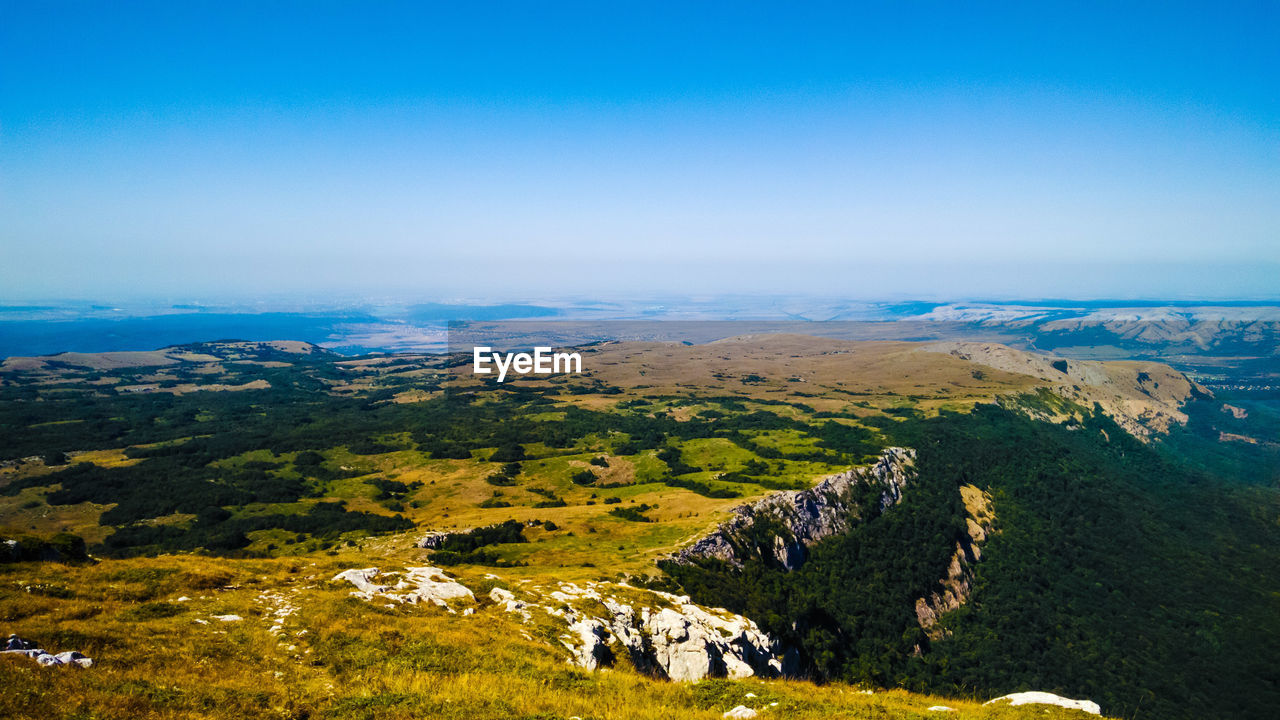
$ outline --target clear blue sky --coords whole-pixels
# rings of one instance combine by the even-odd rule
[[[9,3],[0,12],[0,302],[52,297],[250,297],[262,293],[368,293],[503,299],[572,294],[602,296],[680,291],[942,296],[1280,296],[1280,6],[1275,3],[831,3],[358,3],[306,2]]]

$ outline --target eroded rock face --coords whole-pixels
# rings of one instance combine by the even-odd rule
[[[946,577],[940,580],[942,590],[933,592],[916,600],[915,608],[918,624],[929,633],[931,638],[936,639],[943,634],[934,630],[942,615],[958,608],[967,601],[971,593],[971,585],[973,578],[971,567],[973,560],[964,544],[957,543],[948,568]]]
[[[915,611],[919,625],[935,640],[947,635],[938,625],[942,615],[958,608],[970,599],[974,577],[974,566],[981,558],[981,548],[992,528],[995,517],[991,507],[991,497],[975,486],[967,485],[960,488],[966,509],[967,536],[956,543],[945,577],[939,579],[940,589],[916,600]]]
[[[751,556],[769,555],[765,560],[775,561],[790,571],[797,568],[806,560],[808,547],[825,538],[847,532],[858,520],[854,490],[869,485],[879,491],[878,504],[881,511],[900,502],[903,490],[914,473],[915,450],[906,448],[892,447],[884,450],[879,460],[870,467],[856,468],[828,477],[809,490],[773,493],[753,503],[735,508],[733,517],[708,535],[676,553],[671,559],[678,563],[691,563],[701,558],[716,558],[739,568]],[[753,547],[746,539],[748,532],[758,522],[778,523],[783,532],[775,534],[772,548]]]

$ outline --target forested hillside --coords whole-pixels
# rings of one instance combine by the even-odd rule
[[[950,692],[998,693],[1034,687],[1093,698],[1122,715],[1153,718],[1266,717],[1280,700],[1273,678],[1280,656],[1273,639],[1280,635],[1280,498],[1273,487],[1210,474],[1160,446],[1143,445],[1098,413],[1074,427],[1032,421],[1013,411],[979,407],[972,414],[947,414],[883,427],[895,443],[918,449],[917,476],[899,505],[814,548],[808,563],[793,573],[761,561],[738,570],[709,559],[696,567],[664,565],[696,599],[741,611],[801,649],[806,667],[822,677]],[[965,532],[961,485],[975,485],[991,494],[996,521],[982,551],[971,601],[943,617],[944,635],[934,640],[918,625],[912,601],[932,590],[945,573],[952,546]]]

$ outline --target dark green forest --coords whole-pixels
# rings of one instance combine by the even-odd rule
[[[113,505],[100,519],[115,530],[94,552],[117,556],[191,550],[236,556],[250,543],[247,533],[278,528],[332,543],[348,532],[380,533],[404,531],[414,526],[407,518],[347,510],[340,502],[321,502],[331,481],[353,477],[375,488],[386,509],[400,511],[408,488],[394,481],[326,461],[322,452],[341,445],[356,456],[406,451],[431,459],[487,458],[500,468],[488,480],[496,486],[515,485],[528,445],[541,444],[552,454],[574,454],[587,436],[607,438],[614,455],[634,455],[652,449],[669,466],[661,482],[709,497],[728,498],[746,494],[743,483],[766,489],[790,489],[795,485],[774,479],[766,459],[812,461],[838,466],[859,462],[877,452],[880,443],[870,430],[822,420],[812,424],[762,409],[783,402],[762,400],[747,405],[739,397],[697,398],[721,408],[682,422],[650,406],[660,398],[633,401],[622,411],[597,411],[554,403],[562,388],[510,383],[480,392],[447,392],[422,402],[406,404],[387,402],[402,387],[436,389],[441,379],[413,378],[398,386],[395,376],[383,386],[353,397],[334,396],[325,382],[343,379],[331,360],[323,357],[284,368],[249,367],[230,370],[225,383],[267,379],[270,389],[182,395],[164,393],[108,395],[83,383],[101,375],[87,372],[57,384],[17,375],[0,387],[0,461],[37,455],[56,467],[52,473],[28,476],[0,487],[0,494],[13,495],[32,487],[51,487],[44,499],[55,506],[90,502]],[[686,463],[674,442],[711,437],[725,438],[757,455],[743,470],[722,474],[713,484],[684,476],[703,470]],[[756,444],[750,432],[795,429],[813,438],[817,449],[786,453]],[[66,463],[68,451],[121,448],[138,464],[116,467]],[[305,512],[244,513],[251,504],[313,502]],[[150,521],[178,512],[197,516],[187,524],[158,524]],[[109,373],[128,382],[150,371],[126,368]],[[243,453],[268,450],[273,460],[237,461]],[[550,495],[534,507],[563,506],[564,500]],[[552,407],[561,414],[557,419],[532,418]],[[595,478],[579,475],[579,484],[592,484]]]
[[[1184,458],[1185,440],[1145,446],[1098,412],[1077,428],[1041,423],[995,407],[979,407],[971,414],[911,420],[884,428],[893,443],[918,448],[918,475],[899,505],[815,546],[807,563],[794,573],[758,560],[738,570],[716,562],[664,568],[698,601],[745,613],[799,649],[802,670],[823,678],[983,696],[1033,689],[1095,699],[1111,714],[1141,718],[1272,717],[1280,701],[1280,647],[1280,494],[1274,484],[1211,474],[1205,467],[1223,465],[1214,458]],[[912,605],[944,577],[951,550],[964,531],[958,486],[971,483],[992,494],[996,528],[985,544],[971,601],[942,619],[948,636],[932,642],[917,624]],[[1266,467],[1255,467],[1252,477],[1265,476]]]

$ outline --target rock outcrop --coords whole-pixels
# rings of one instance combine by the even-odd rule
[[[430,602],[452,613],[457,611],[449,604],[468,601],[475,602],[475,597],[471,590],[457,582],[437,567],[412,567],[403,572],[379,573],[378,568],[351,569],[335,575],[333,581],[347,581],[357,587],[351,594],[369,601],[379,596],[397,603],[417,604],[421,602]],[[388,578],[400,576],[393,586],[375,581],[380,575]]]
[[[687,597],[637,588],[624,584],[600,582],[580,586],[564,582],[552,589],[535,586],[519,587],[517,591],[495,586],[485,597],[495,609],[518,615],[521,623],[534,625],[540,613],[564,625],[559,639],[574,665],[593,670],[609,666],[624,656],[641,672],[677,681],[694,681],[709,677],[778,676],[782,669],[775,642],[749,619],[722,609],[701,607]],[[368,601],[385,600],[407,604],[430,602],[452,612],[457,602],[475,602],[472,591],[435,568],[410,568],[404,573],[380,573],[376,567],[340,572],[333,580],[349,582],[357,587],[351,594]],[[402,576],[393,586],[384,579]],[[470,615],[476,608],[468,608],[461,614]]]
[[[415,543],[416,547],[427,549],[439,549],[442,544],[450,537],[451,533],[439,531],[431,531],[421,538]]]
[[[560,640],[572,653],[572,662],[590,669],[611,665],[622,652],[642,672],[678,681],[694,681],[709,677],[728,677],[738,679],[758,675],[772,678],[783,670],[773,640],[749,619],[718,608],[706,608],[692,603],[688,597],[634,588],[625,584],[589,583],[585,588],[562,582],[557,590],[546,594],[555,604],[521,603],[507,590],[500,598],[507,612],[521,612],[527,622],[530,608],[538,608],[566,622],[568,631]]]
[[[41,666],[49,666],[70,665],[85,668],[93,666],[93,660],[76,651],[67,651],[55,654],[38,647],[38,643],[10,634],[0,655],[26,657],[34,660]]]
[[[877,462],[869,467],[854,468],[826,478],[809,490],[773,493],[753,503],[735,508],[733,517],[706,536],[679,551],[670,558],[673,562],[689,564],[703,558],[717,559],[739,568],[745,559],[755,556],[779,564],[790,571],[799,568],[807,556],[807,548],[825,538],[847,532],[859,519],[859,492],[869,488],[875,493],[876,510],[882,511],[901,501],[903,489],[914,473],[915,450],[890,446],[885,449]],[[752,527],[761,522],[771,523],[772,547],[762,547],[749,539]]]
[[[1097,703],[1087,700],[1075,700],[1061,697],[1051,693],[1036,691],[1028,691],[1009,694],[989,701],[983,704],[988,705],[1006,701],[1012,706],[1035,704],[1055,705],[1063,708],[1080,710],[1096,715],[1100,715],[1100,707]]]

